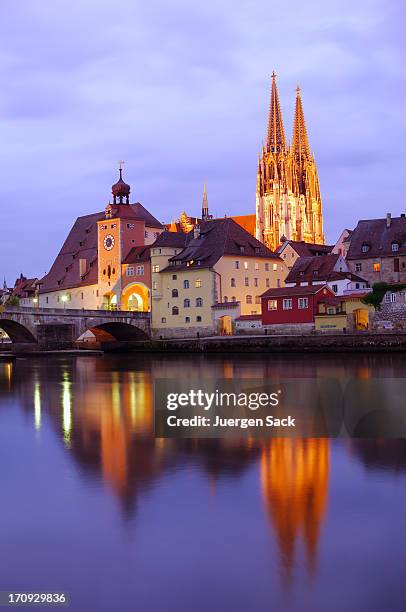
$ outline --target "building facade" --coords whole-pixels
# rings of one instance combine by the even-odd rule
[[[160,236],[151,249],[152,281],[152,326],[156,336],[169,337],[208,335],[219,333],[232,333],[234,320],[240,315],[261,313],[261,295],[267,288],[283,286],[287,270],[282,260],[230,218],[205,220],[191,232],[185,235],[166,232]]]
[[[39,281],[39,306],[52,308],[95,309],[150,310],[150,277],[149,262],[144,259],[149,256],[149,252],[143,250],[154,242],[164,229],[162,224],[139,203],[130,204],[130,186],[123,181],[121,167],[119,179],[112,187],[113,203],[109,202],[103,211],[78,218],[72,228],[48,274]],[[144,260],[137,264],[137,257]]]
[[[314,156],[310,151],[299,86],[296,91],[296,104],[294,118],[292,145],[287,145],[276,83],[276,76],[273,72],[267,136],[266,141],[259,156],[256,189],[256,237],[272,250],[276,250],[283,238],[314,243],[324,244],[322,204],[317,168]]]
[[[346,259],[351,271],[367,279],[371,286],[380,282],[393,283],[406,282],[406,217],[403,213],[400,217],[392,217],[389,212],[386,217],[382,219],[360,220],[349,237],[349,246]]]

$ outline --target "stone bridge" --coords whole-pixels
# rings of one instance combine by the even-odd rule
[[[121,311],[29,308],[4,306],[0,308],[0,328],[5,331],[13,343],[20,348],[39,350],[66,349],[72,348],[79,337],[87,331],[91,331],[99,342],[112,341],[144,340],[150,338],[150,313]]]

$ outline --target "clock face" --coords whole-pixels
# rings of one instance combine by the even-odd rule
[[[104,244],[104,248],[109,251],[110,250],[114,247],[114,243],[115,243],[114,237],[112,235],[109,235],[105,236],[103,244]]]

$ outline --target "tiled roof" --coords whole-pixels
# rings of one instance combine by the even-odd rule
[[[333,272],[339,258],[339,254],[333,254],[323,257],[318,256],[306,257],[300,257],[295,263],[285,280],[286,283],[291,283],[316,280],[327,280],[328,278]]]
[[[234,221],[230,218],[207,220],[201,223],[199,235],[195,238],[194,231],[188,233],[188,241],[185,248],[178,254],[170,259],[171,264],[165,269],[166,271],[185,268],[211,268],[223,255],[280,259],[280,257],[271,251]]]
[[[278,247],[277,251],[278,253],[282,251],[284,247],[288,244],[293,248],[300,257],[311,257],[316,255],[326,255],[330,253],[334,247],[331,245],[326,245],[311,243],[307,243],[303,241],[297,241],[289,240],[284,243]]]
[[[136,263],[140,261],[148,261],[150,258],[150,246],[138,246],[132,248],[125,258],[122,263],[125,264],[129,264]]]
[[[300,286],[277,288],[269,289],[261,295],[261,299],[281,297],[284,296],[288,297],[295,296],[301,296],[314,295],[320,291],[326,289],[332,294],[333,294],[330,288],[326,285],[313,285],[309,286]]]
[[[186,244],[190,238],[190,235],[183,232],[176,232],[164,231],[158,236],[152,247],[166,247],[183,248]]]
[[[39,280],[36,278],[32,278],[28,279],[22,276],[17,279],[14,287],[12,290],[12,295],[20,298],[35,294],[37,281]]]
[[[382,219],[360,220],[351,235],[349,248],[347,256],[348,260],[367,258],[386,257],[394,257],[406,254],[406,217],[391,217],[389,227],[387,227],[387,218]],[[392,243],[398,243],[398,251],[392,251]],[[368,252],[363,252],[362,247],[367,245],[369,248]]]
[[[250,214],[248,215],[232,216],[231,218],[239,225],[248,232],[255,237],[256,231],[256,214]]]

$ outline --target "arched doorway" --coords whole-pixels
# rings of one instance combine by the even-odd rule
[[[111,292],[110,293],[106,293],[103,297],[104,298],[103,307],[106,310],[117,310],[117,296],[115,293]]]
[[[148,312],[150,309],[150,293],[148,287],[142,283],[131,283],[124,288],[122,292],[121,304],[122,310],[125,310],[137,312]]]
[[[355,327],[358,330],[364,330],[368,329],[369,325],[369,313],[368,309],[364,308],[360,308],[355,310],[354,309]]]
[[[233,321],[231,316],[223,316],[219,318],[219,334],[222,335],[232,335],[233,331],[233,325],[232,323]]]

